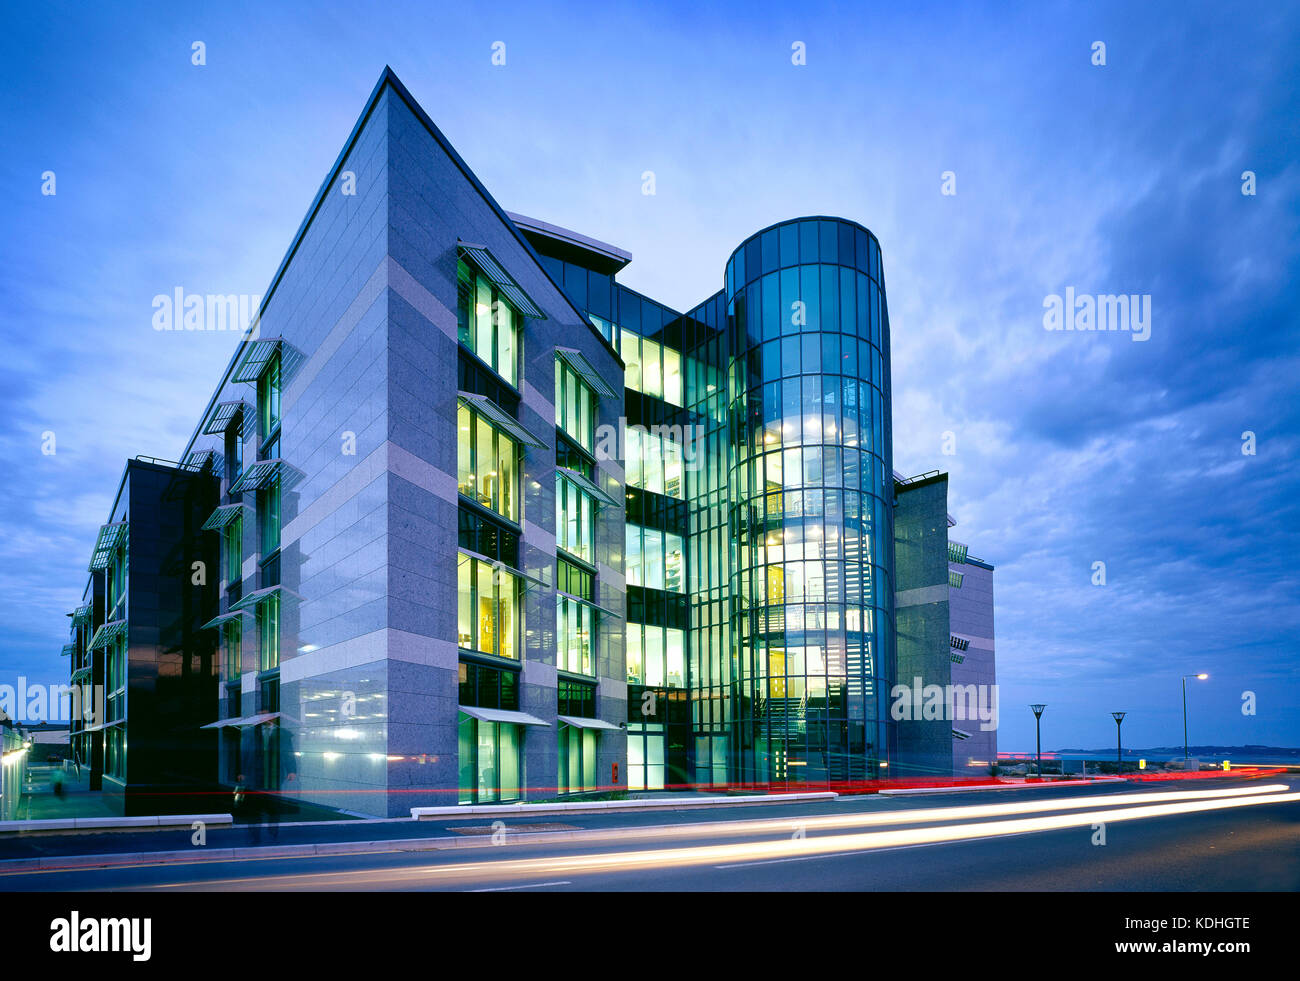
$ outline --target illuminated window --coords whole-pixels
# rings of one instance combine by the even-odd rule
[[[257,619],[259,634],[260,670],[265,672],[277,669],[280,664],[280,596],[273,593],[257,604]]]
[[[520,797],[520,727],[511,723],[482,721],[462,712],[459,716],[458,737],[459,779],[459,802],[468,804],[515,800]]]
[[[458,337],[461,344],[484,361],[506,381],[514,387],[518,381],[517,366],[521,318],[509,302],[500,295],[490,280],[461,260],[458,264]]]
[[[663,400],[678,407],[683,405],[682,357],[681,353],[623,328],[621,332],[620,350],[625,364],[625,387]]]
[[[237,680],[240,676],[242,669],[242,625],[239,619],[235,619],[222,624],[222,644],[221,661],[222,677],[226,680]]]
[[[234,583],[242,580],[242,565],[243,561],[242,540],[243,527],[242,522],[242,517],[237,516],[227,524],[222,531],[223,545],[223,557],[225,561],[224,575],[228,583]]]
[[[594,671],[595,609],[591,605],[563,595],[557,595],[557,664],[560,669],[577,673],[592,675]]]
[[[673,436],[673,427],[655,426],[648,430],[635,425],[626,430],[626,480],[628,485],[683,500],[685,493],[683,477],[683,453],[681,443]]]
[[[663,723],[639,723],[629,722],[627,728],[628,790],[664,790],[665,768],[665,733]]]
[[[597,734],[595,730],[582,728],[561,722],[558,727],[558,768],[557,789],[560,794],[588,792],[596,789],[596,750]]]
[[[627,679],[630,684],[642,684],[652,687],[684,688],[686,684],[685,675],[685,630],[630,622],[626,626],[626,651]]]
[[[594,562],[594,523],[595,503],[591,495],[580,489],[575,483],[557,472],[556,479],[556,524],[557,546],[573,556],[588,562]]]
[[[260,426],[260,437],[263,442],[272,437],[279,428],[281,420],[281,353],[277,350],[270,359],[266,367],[258,377],[257,386],[257,395]]]
[[[556,425],[588,452],[593,452],[594,444],[595,409],[595,393],[566,361],[557,355],[555,362],[555,391]]]
[[[257,501],[258,515],[261,536],[260,551],[263,559],[279,549],[281,541],[281,480],[277,478],[265,487],[257,491]]]
[[[680,593],[685,592],[684,559],[684,545],[682,537],[670,532],[642,527],[629,523],[625,527],[626,576],[628,584]]]
[[[458,491],[464,496],[512,521],[519,522],[518,483],[518,462],[519,444],[509,436],[493,427],[486,417],[462,403],[458,409]]]
[[[518,657],[517,647],[518,577],[505,568],[460,554],[458,560],[458,645],[463,649],[513,659]]]

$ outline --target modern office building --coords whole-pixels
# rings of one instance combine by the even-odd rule
[[[719,268],[719,291],[680,313],[617,282],[631,255],[587,236],[502,210],[393,73],[385,71],[275,275],[252,329],[241,340],[169,478],[183,482],[201,513],[172,526],[178,555],[203,554],[214,571],[184,607],[182,648],[203,673],[187,750],[216,786],[251,785],[353,812],[396,816],[419,804],[543,799],[598,790],[635,791],[684,786],[821,787],[952,768],[951,729],[942,728],[944,765],[933,764],[928,730],[893,717],[890,692],[906,666],[945,686],[951,675],[945,481],[898,483],[893,472],[888,314],[879,242],[863,225],[821,216],[785,221],[746,238]],[[122,639],[135,659],[135,613],[106,612],[111,567],[93,573],[74,642],[77,670],[103,675],[102,652]],[[108,775],[117,739],[73,734]],[[126,713],[120,781],[135,781],[134,713]],[[134,518],[115,511],[100,539],[134,541]],[[896,522],[903,530],[907,576],[896,575]],[[915,613],[919,629],[904,638],[901,624]]]
[[[976,691],[996,691],[994,624],[993,566],[969,554],[967,544],[949,541],[950,592],[949,599],[951,639],[952,681],[953,686],[976,686]],[[997,729],[973,720],[953,720],[953,768],[956,775],[981,775],[997,762]]]
[[[202,532],[203,523],[217,503],[220,459],[193,457],[187,468],[139,457],[126,464],[108,521],[100,529],[89,560],[89,574],[80,606],[71,614],[70,643],[63,649],[71,662],[72,706],[69,739],[74,759],[90,768],[90,787],[117,801],[124,813],[153,813],[195,805],[183,793],[211,788],[210,769],[217,742],[197,725],[214,717],[216,650],[214,638],[201,627],[216,611],[216,595],[208,577],[217,567],[217,543]]]

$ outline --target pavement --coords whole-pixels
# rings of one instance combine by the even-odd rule
[[[1065,890],[1300,890],[1300,778],[1230,779],[1152,785],[1117,784],[917,797],[843,797],[828,801],[641,813],[592,813],[492,821],[470,815],[458,820],[368,822],[281,826],[278,846],[249,850],[249,828],[211,829],[205,846],[193,847],[186,833],[147,835],[148,848],[172,851],[166,858],[145,854],[140,834],[18,839],[0,843],[0,859],[37,855],[118,855],[116,867],[0,873],[0,889],[9,891],[122,890],[623,890]]]

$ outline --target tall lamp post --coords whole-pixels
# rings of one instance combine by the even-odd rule
[[[1041,778],[1041,747],[1040,724],[1041,715],[1045,709],[1045,704],[1032,704],[1030,707],[1036,719],[1036,746],[1037,776]]]
[[[1122,776],[1122,743],[1121,730],[1122,722],[1127,713],[1122,711],[1111,713],[1117,725],[1117,763],[1119,767],[1119,771]]]
[[[1184,724],[1184,748],[1185,752],[1184,756],[1185,762],[1189,759],[1188,734],[1187,713],[1186,686],[1186,680],[1190,677],[1200,680],[1204,680],[1208,679],[1208,674],[1203,672],[1195,675],[1182,675],[1183,718]]]

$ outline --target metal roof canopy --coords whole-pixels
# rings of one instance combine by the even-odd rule
[[[207,467],[210,466],[214,474],[220,476],[224,469],[224,458],[222,454],[212,449],[192,450],[181,463],[181,469],[200,472]]]
[[[232,381],[238,383],[255,383],[276,353],[280,352],[281,362],[281,388],[304,360],[304,355],[280,336],[248,341],[243,356],[232,375]]]
[[[615,398],[619,396],[599,374],[589,360],[578,350],[565,347],[556,347],[556,354],[563,360],[599,395],[603,398]]]
[[[220,728],[230,726],[234,727],[255,726],[280,718],[281,714],[277,712],[263,713],[242,717],[218,720],[218,721],[200,726],[200,729]]]
[[[96,631],[89,646],[91,650],[100,648],[113,641],[127,630],[127,620],[118,620],[101,625]]]
[[[558,715],[558,721],[579,728],[588,729],[620,731],[621,727],[598,719]]]
[[[501,561],[464,548],[458,548],[458,556],[465,558],[471,558],[504,572],[526,584],[523,588],[535,587],[550,588],[550,584],[543,579],[528,574]]]
[[[618,507],[620,503],[601,489],[594,481],[577,471],[564,467],[557,467],[555,472],[568,480],[597,500],[600,506]]]
[[[245,615],[245,610],[239,610],[229,611],[220,614],[200,627],[201,631],[221,626],[233,620],[240,619]]]
[[[481,721],[510,723],[512,724],[550,727],[550,723],[544,721],[534,716],[522,712],[505,710],[463,706],[459,706],[459,711]]]
[[[234,417],[242,412],[241,425],[241,436],[247,437],[255,419],[251,404],[243,400],[237,400],[218,403],[214,408],[202,432],[205,435],[220,435],[225,433]]]
[[[247,466],[241,476],[229,489],[229,494],[238,494],[262,489],[278,479],[284,489],[291,487],[300,481],[304,474],[289,464],[282,457],[266,460],[258,460]]]
[[[234,504],[223,505],[216,508],[202,526],[202,530],[222,530],[249,508],[241,503]]]
[[[128,531],[128,524],[126,520],[101,526],[98,533],[89,568],[92,571],[105,568],[113,552],[124,540]]]
[[[535,303],[485,246],[459,241],[458,246],[458,255],[469,258],[471,262],[511,303],[523,316],[538,320],[547,319],[545,314]]]
[[[519,442],[541,449],[548,449],[547,444],[525,427],[516,419],[485,396],[461,391],[457,393],[459,402],[479,413],[495,428],[504,432]]]
[[[229,608],[228,612],[242,612],[260,604],[274,596],[284,594],[297,599],[302,599],[301,595],[285,587],[281,583],[250,592]]]
[[[83,604],[75,609],[71,615],[72,623],[74,627],[84,623],[90,623],[91,611],[90,604]]]
[[[557,590],[557,595],[574,601],[578,603],[592,608],[603,616],[619,619],[623,619],[623,616],[590,600],[587,600],[561,590]]]

